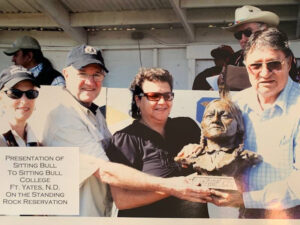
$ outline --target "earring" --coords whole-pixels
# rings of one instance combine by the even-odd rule
[[[140,116],[141,116],[141,112],[139,107],[137,107],[137,115]]]

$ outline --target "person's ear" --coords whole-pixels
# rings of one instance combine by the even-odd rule
[[[134,97],[137,107],[140,108],[140,106],[141,98],[139,96],[135,95]]]
[[[33,52],[28,52],[26,56],[27,56],[28,60],[28,62],[31,62],[33,59]]]
[[[62,71],[62,73],[65,79],[67,79],[69,76],[67,69],[68,68],[64,68]]]
[[[290,56],[289,56],[287,60],[288,66],[288,71],[292,70],[291,69],[292,63],[294,59],[294,57]]]

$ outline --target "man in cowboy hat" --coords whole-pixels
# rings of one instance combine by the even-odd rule
[[[236,9],[235,14],[235,20],[233,25],[225,28],[224,29],[234,33],[234,37],[240,42],[241,49],[233,54],[230,60],[229,64],[237,66],[244,66],[243,50],[251,34],[257,31],[266,29],[268,27],[274,27],[278,26],[279,22],[279,17],[275,13],[268,11],[263,11],[256,7],[248,5],[244,6]],[[289,73],[291,78],[296,82],[300,82],[300,77],[299,73],[297,69],[297,63],[293,55],[293,59],[290,72]]]
[[[227,65],[234,52],[233,50],[230,46],[224,45],[222,45],[217,48],[216,48],[211,51],[211,55],[214,59],[215,66],[206,69],[202,72],[197,75],[194,81],[192,89],[195,90],[209,90],[212,88],[208,82],[207,82],[206,78],[216,75],[220,74],[224,65]]]
[[[268,11],[263,11],[256,7],[248,5],[235,9],[235,20],[233,25],[225,28],[223,28],[227,30],[234,33],[234,37],[239,41],[241,48],[242,49],[234,53],[231,59],[229,64],[237,66],[244,66],[243,50],[248,40],[252,33],[254,33],[259,30],[263,30],[271,26],[277,26],[279,23],[279,17],[275,13]]]

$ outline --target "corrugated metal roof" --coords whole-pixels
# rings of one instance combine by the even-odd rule
[[[100,11],[112,11],[135,10],[143,10],[160,9],[171,8],[171,6],[169,2],[169,0],[88,0],[84,1],[80,0],[62,0],[63,4],[64,4],[69,8],[71,12],[77,12]]]
[[[191,26],[200,27],[218,27],[225,26],[234,20],[234,12],[236,8],[242,4],[241,1],[229,0],[179,0],[179,7],[172,7],[169,0],[57,0],[52,2],[52,0],[0,0],[0,29],[10,30],[14,29],[18,30],[27,29],[47,30],[48,29],[62,29],[64,24],[68,24],[70,19],[70,27],[92,30],[110,30],[157,29],[170,29],[173,27],[183,27],[187,30],[192,30]],[[266,1],[254,0],[248,0],[247,4],[257,5],[263,10],[275,12],[280,17],[281,27],[286,27],[299,37],[300,31],[299,21],[300,15],[299,10],[300,0],[270,0]],[[178,8],[183,10],[183,17],[178,16]],[[49,2],[53,9],[44,8]],[[63,23],[56,21],[58,17]],[[187,22],[188,26],[184,26]],[[17,15],[10,15],[13,13]]]
[[[2,13],[35,13],[40,12],[35,1],[36,0],[0,0],[0,9]]]

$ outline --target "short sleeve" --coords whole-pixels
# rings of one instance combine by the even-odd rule
[[[142,168],[142,152],[140,149],[140,145],[137,137],[123,132],[116,132],[111,139],[110,143],[106,149],[105,150],[108,157],[111,161],[124,164],[131,167],[141,170]]]

